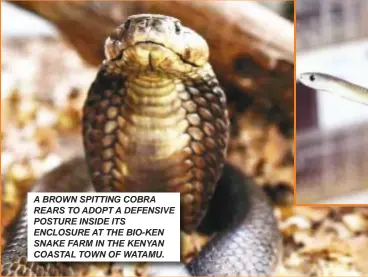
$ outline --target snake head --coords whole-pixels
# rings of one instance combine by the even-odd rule
[[[304,85],[315,90],[328,90],[328,89],[331,85],[331,81],[329,80],[334,80],[335,78],[327,74],[316,72],[308,72],[300,74],[300,75],[298,80]]]
[[[159,71],[169,73],[189,72],[207,63],[209,56],[209,50],[206,41],[198,34],[192,30],[183,26],[179,20],[175,18],[161,15],[143,14],[128,17],[125,23],[116,28],[108,38],[105,43],[105,55],[108,62],[114,62],[119,66],[123,66],[127,69],[136,70],[146,70]]]

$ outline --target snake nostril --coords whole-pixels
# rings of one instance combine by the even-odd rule
[[[127,29],[130,27],[131,23],[131,21],[129,20],[127,20],[124,25],[124,28]]]
[[[175,32],[176,34],[180,34],[181,30],[180,22],[175,22]]]

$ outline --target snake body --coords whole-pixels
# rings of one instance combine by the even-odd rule
[[[322,73],[302,73],[299,78],[300,82],[305,85],[316,90],[327,91],[349,100],[360,103],[368,105],[368,89],[337,77],[328,74]]]
[[[196,230],[216,235],[186,267],[181,274],[198,276],[229,275],[271,275],[280,257],[280,237],[272,209],[260,188],[225,161],[229,132],[229,122],[225,96],[208,61],[209,51],[206,41],[192,30],[181,25],[179,20],[168,16],[143,14],[130,17],[109,36],[105,43],[106,58],[90,88],[83,111],[83,135],[86,160],[77,158],[48,173],[35,184],[33,191],[64,192],[88,191],[109,192],[169,191],[181,193],[181,227],[184,232],[190,233]],[[29,263],[26,259],[26,214],[24,208],[15,227],[14,235],[2,255],[2,275],[73,275],[76,266],[72,263]],[[167,275],[164,268],[158,275]]]

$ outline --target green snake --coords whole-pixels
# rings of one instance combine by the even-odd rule
[[[131,192],[158,191],[181,192],[181,229],[188,234],[197,231],[213,237],[187,265],[172,265],[162,264],[151,275],[223,276],[272,275],[281,256],[281,239],[272,208],[261,188],[225,160],[229,135],[229,121],[225,95],[208,61],[209,51],[207,43],[199,34],[184,26],[175,18],[159,15],[141,14],[130,17],[109,36],[105,43],[105,58],[89,91],[83,110],[83,133],[85,157],[78,157],[64,164],[42,177],[33,187],[33,191],[46,192],[82,192],[86,191],[111,192]],[[2,254],[2,275],[65,276],[76,275],[75,263],[27,263],[27,214],[24,208],[14,228],[13,235]]]

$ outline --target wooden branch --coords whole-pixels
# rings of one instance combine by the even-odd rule
[[[129,15],[139,13],[157,13],[169,15],[179,18],[184,24],[200,33],[208,41],[210,48],[211,62],[220,80],[225,87],[234,87],[246,94],[254,95],[258,102],[268,107],[276,106],[287,113],[291,121],[293,117],[293,52],[294,32],[292,23],[272,12],[259,4],[252,1],[168,1],[100,2],[60,2],[16,1],[11,3],[37,14],[55,24],[61,32],[87,62],[93,65],[99,65],[104,58],[103,44],[105,39],[115,27],[121,24]]]

